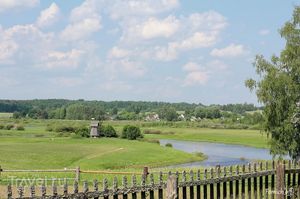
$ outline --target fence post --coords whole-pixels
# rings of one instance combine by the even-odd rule
[[[276,168],[276,199],[284,199],[285,197],[285,174],[284,165],[280,164],[278,164]]]
[[[76,181],[79,182],[80,180],[80,167],[78,167],[80,166],[76,167]]]
[[[143,174],[146,178],[149,174],[149,170],[148,167],[144,167],[143,170]]]
[[[167,199],[173,199],[177,198],[178,193],[177,192],[177,181],[176,176],[172,175],[168,177],[167,184],[167,188],[166,193],[167,191],[166,195],[167,193]]]

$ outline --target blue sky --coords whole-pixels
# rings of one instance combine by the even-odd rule
[[[252,63],[256,54],[262,54],[266,57],[279,53],[285,44],[278,33],[280,27],[291,18],[293,9],[297,2],[288,0],[243,1],[229,0],[224,1],[216,0],[189,0],[185,1],[175,0],[83,0],[61,1],[39,0],[0,0],[0,99],[9,99],[57,98],[99,100],[132,100],[205,103],[203,104],[257,103],[256,97],[243,84],[248,77],[255,77],[255,70]]]

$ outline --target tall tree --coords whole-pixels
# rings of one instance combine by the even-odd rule
[[[285,47],[278,56],[273,55],[270,61],[266,60],[262,55],[257,55],[254,64],[256,71],[260,78],[256,81],[252,79],[246,80],[246,86],[250,88],[250,90],[255,90],[259,101],[263,103],[265,107],[263,112],[265,119],[265,129],[271,137],[271,153],[275,155],[281,155],[288,154],[295,159],[300,159],[300,130],[296,124],[295,126],[295,114],[297,117],[297,104],[300,99],[300,7],[295,7],[292,19],[286,22],[280,30],[281,37],[285,39],[286,43]]]

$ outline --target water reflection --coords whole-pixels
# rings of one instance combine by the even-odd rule
[[[268,149],[250,147],[238,145],[222,144],[217,143],[199,142],[185,141],[171,140],[167,140],[163,139],[159,141],[163,147],[167,143],[171,143],[174,148],[188,153],[201,152],[208,156],[207,160],[202,161],[169,166],[173,168],[180,167],[186,167],[209,166],[214,166],[218,165],[225,166],[240,164],[245,164],[250,162],[254,160],[272,160],[272,156],[270,154]]]

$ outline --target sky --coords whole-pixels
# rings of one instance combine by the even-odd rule
[[[255,0],[247,1],[225,0],[82,0],[63,1],[36,0],[0,0],[0,99],[41,99],[56,98],[112,101],[117,100],[184,102],[210,104],[247,103],[258,103],[255,93],[249,91],[243,84],[247,78],[257,78],[253,64],[255,56],[260,54],[268,58],[274,54],[278,55],[285,44],[278,32],[285,22],[291,19],[294,6],[299,5],[298,1],[286,0]]]

